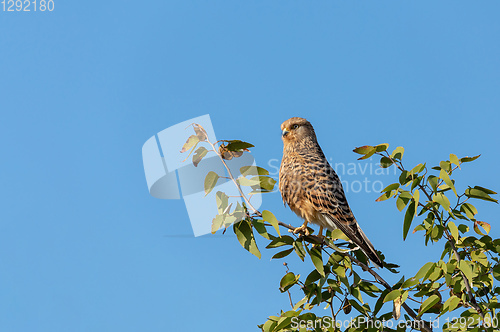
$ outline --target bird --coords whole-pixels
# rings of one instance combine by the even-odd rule
[[[279,188],[284,204],[289,206],[292,211],[305,221],[303,225],[294,229],[294,233],[309,235],[307,227],[308,223],[320,225],[319,236],[322,237],[323,228],[331,230],[340,229],[351,242],[361,249],[364,253],[375,265],[382,267],[383,263],[372,244],[361,229],[348,204],[340,179],[327,160],[319,144],[313,127],[310,122],[303,118],[293,117],[281,123],[283,146],[283,155],[279,172]]]

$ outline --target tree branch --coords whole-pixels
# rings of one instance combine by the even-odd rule
[[[251,208],[252,212],[256,215],[260,217],[263,215],[255,208],[253,206],[248,199],[247,199],[242,190],[241,187],[232,174],[231,170],[230,169],[224,159],[215,147],[215,145],[211,143],[207,136],[207,141],[211,146],[213,150],[219,157],[221,161],[225,167],[227,171],[229,176],[237,188],[241,196],[247,205],[247,206]]]
[[[352,255],[343,252],[339,252],[327,242],[323,238],[322,244],[334,250],[340,254],[348,257],[360,267],[365,271],[369,273],[381,284],[388,290],[393,290],[389,283],[382,278],[382,277],[371,268],[356,258]],[[409,307],[406,303],[403,303],[402,306],[409,315],[416,321],[423,323],[422,329],[427,332],[432,332],[432,328],[428,324],[428,323],[423,320],[417,318],[417,315],[413,309]],[[279,221],[279,225],[286,228],[290,230],[296,229],[292,226]],[[306,240],[311,238],[316,239],[320,239],[313,235],[309,235],[304,237]]]
[[[212,143],[207,139],[207,141],[211,146],[213,150],[219,157],[221,161],[225,167],[227,171],[229,176],[237,188],[242,198],[248,206],[256,216],[261,217],[262,213],[255,208],[253,206],[246,197],[243,192],[239,184],[234,177],[230,169],[224,159],[220,154]],[[388,282],[384,280],[381,276],[372,269],[362,262],[353,256],[347,253],[339,252],[340,254],[348,257],[360,267],[365,271],[369,273],[388,290],[392,290],[392,288]],[[416,321],[424,324],[421,327],[423,331],[428,332],[432,332],[432,328],[428,324],[428,323],[418,318],[414,310],[409,307],[406,303],[403,303],[402,306],[409,315]],[[279,221],[278,224],[281,226],[293,231],[295,228],[292,226]],[[322,244],[338,252],[336,249],[323,239],[320,239]],[[402,166],[397,165],[393,159],[389,155],[389,157],[398,168],[402,170]],[[304,237],[305,239],[316,238],[320,238],[313,236],[309,235]],[[290,302],[293,306],[290,296]]]

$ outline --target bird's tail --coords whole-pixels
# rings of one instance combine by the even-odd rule
[[[379,256],[378,255],[374,247],[357,223],[356,222],[356,226],[358,231],[361,236],[361,244],[359,244],[355,242],[355,244],[359,246],[366,256],[377,266],[381,268],[383,267],[383,263]]]
[[[327,228],[331,230],[338,228],[342,231],[351,242],[357,245],[370,260],[378,267],[383,267],[383,262],[379,257],[374,247],[355,220],[349,225],[344,224],[335,220],[328,215],[324,214]]]

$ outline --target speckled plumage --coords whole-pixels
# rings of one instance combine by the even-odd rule
[[[293,117],[284,122],[281,126],[283,133],[284,148],[279,177],[279,187],[283,200],[296,214],[307,222],[311,222],[320,226],[331,230],[338,228],[354,243],[377,265],[383,266],[373,246],[359,226],[347,202],[340,179],[328,162],[319,145],[312,125],[303,118]]]

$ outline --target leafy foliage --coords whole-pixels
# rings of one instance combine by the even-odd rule
[[[387,143],[374,146],[365,146],[354,149],[362,161],[373,156],[380,156],[380,167],[395,167],[399,174],[397,181],[383,189],[377,202],[394,200],[397,209],[402,213],[402,239],[421,234],[424,245],[439,244],[442,249],[442,255],[423,265],[414,276],[402,276],[399,281],[390,286],[378,273],[398,273],[397,265],[384,261],[385,269],[379,272],[370,267],[368,259],[347,240],[340,230],[328,231],[325,238],[314,236],[283,235],[283,229],[293,230],[291,226],[281,221],[270,211],[257,211],[243,194],[240,186],[251,186],[255,192],[271,192],[276,182],[264,168],[252,166],[242,167],[239,176],[229,175],[240,191],[244,204],[237,204],[233,212],[224,193],[218,192],[216,197],[219,214],[214,218],[212,230],[226,228],[234,221],[233,229],[241,245],[256,257],[261,257],[254,234],[259,234],[267,243],[266,250],[278,250],[271,259],[290,258],[293,253],[303,262],[310,262],[311,270],[307,275],[295,274],[287,269],[278,286],[280,292],[289,294],[290,310],[281,310],[278,316],[271,316],[259,327],[263,332],[295,331],[402,331],[415,329],[429,332],[436,328],[446,331],[497,331],[500,324],[499,301],[500,288],[495,285],[500,278],[500,240],[489,237],[491,224],[477,219],[479,213],[473,203],[477,200],[497,203],[496,192],[480,186],[468,187],[461,193],[452,177],[464,164],[476,160],[479,156],[459,158],[453,154],[433,168],[422,162],[409,169],[403,166],[404,148],[398,147],[389,153]],[[254,145],[236,140],[212,143],[208,141],[201,126],[194,125],[196,134],[188,139],[181,152],[194,150],[199,142],[207,141],[226,167],[225,160],[238,157]],[[210,171],[205,180],[205,190],[207,194],[213,189],[220,176]],[[447,318],[442,326],[435,326],[435,319],[444,315],[457,317],[453,319]],[[338,317],[351,314],[350,324],[341,324]],[[316,308],[323,307],[331,309],[326,316],[318,315]],[[291,291],[301,294],[302,299],[293,304]],[[405,311],[403,325],[399,320],[402,307]],[[192,163],[199,162],[195,154]]]

